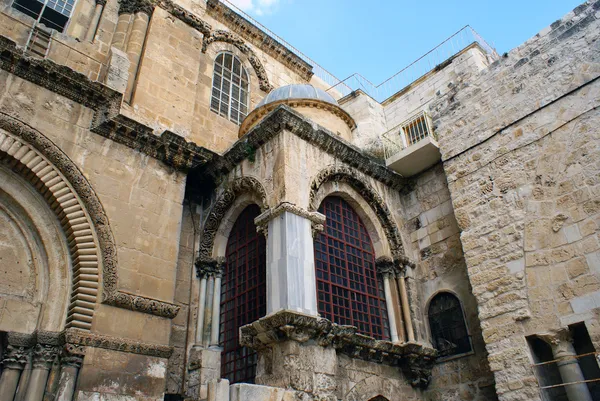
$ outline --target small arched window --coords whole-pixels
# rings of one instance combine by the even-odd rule
[[[318,304],[318,311],[324,317],[338,324],[356,326],[361,334],[369,335],[377,339],[389,339],[389,325],[384,292],[382,283],[376,272],[374,251],[371,239],[359,216],[347,202],[341,198],[332,196],[325,199],[318,210],[326,216],[324,231],[318,234],[314,241]]]
[[[211,98],[211,110],[220,115],[239,125],[247,115],[249,104],[249,77],[239,58],[230,53],[221,53],[216,57],[214,65],[213,82]]]
[[[439,352],[439,356],[444,357],[466,353],[472,350],[470,339],[467,329],[462,308],[457,297],[452,294],[445,292],[438,294],[431,300],[428,313],[433,345]]]
[[[220,342],[223,348],[221,371],[222,377],[228,379],[232,383],[254,383],[257,360],[257,354],[252,350],[239,345],[239,328],[266,315],[266,244],[265,237],[257,232],[254,220],[260,213],[258,205],[250,205],[238,217],[233,227],[228,240],[226,251],[226,262],[221,289],[221,315]]]

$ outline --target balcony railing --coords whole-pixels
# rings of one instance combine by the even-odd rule
[[[431,117],[425,111],[421,111],[403,122],[382,135],[385,153],[385,158],[388,159],[409,146],[413,145],[426,138],[430,137],[435,140],[437,139],[433,131],[432,126]]]

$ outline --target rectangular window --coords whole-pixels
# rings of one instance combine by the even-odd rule
[[[401,125],[401,134],[403,134],[406,140],[406,145],[410,146],[417,143],[428,136],[433,136],[429,119],[428,115],[424,112],[421,112],[416,115],[412,117]]]
[[[12,7],[37,20],[39,24],[42,24],[48,28],[63,32],[72,13],[75,5],[75,0],[47,0],[43,1],[33,0],[15,0]]]

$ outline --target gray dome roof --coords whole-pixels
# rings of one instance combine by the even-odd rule
[[[280,87],[272,91],[255,107],[258,108],[267,104],[290,99],[310,99],[319,100],[338,106],[337,101],[328,93],[309,84],[294,84]]]

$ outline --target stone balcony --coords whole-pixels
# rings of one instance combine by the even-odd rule
[[[417,174],[432,166],[441,160],[441,154],[439,150],[439,145],[434,134],[430,118],[426,112],[421,111],[387,132],[382,137],[385,148],[386,165],[391,169],[405,177],[409,177]]]

